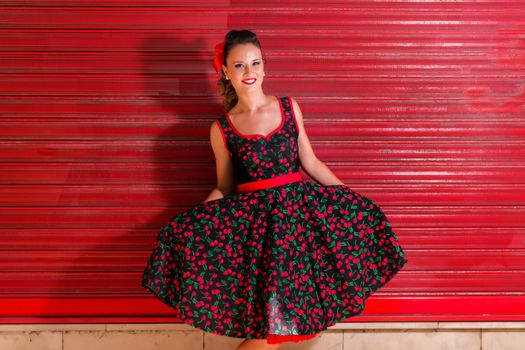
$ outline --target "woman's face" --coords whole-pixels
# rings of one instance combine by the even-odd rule
[[[227,66],[222,66],[226,77],[228,77],[237,93],[247,90],[260,88],[263,81],[264,64],[263,63],[261,51],[256,45],[250,43],[246,44],[241,44],[237,45],[231,49],[226,60]]]

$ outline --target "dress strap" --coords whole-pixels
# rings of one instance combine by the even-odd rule
[[[284,110],[285,120],[285,127],[286,127],[290,130],[291,134],[295,136],[297,138],[299,135],[299,130],[295,115],[294,113],[292,99],[288,96],[284,96],[286,97],[279,97]]]
[[[225,114],[214,121],[218,124],[225,147],[228,151],[230,155],[231,156],[232,156],[231,145],[230,146],[231,135],[233,131],[230,126],[226,119]]]

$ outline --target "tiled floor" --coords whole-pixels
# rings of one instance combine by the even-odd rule
[[[525,322],[472,322],[468,323],[448,322],[422,322],[418,323],[342,323],[325,330],[319,337],[300,343],[286,343],[278,349],[282,350],[421,350],[523,350],[525,342]],[[0,349],[13,350],[111,350],[119,349],[138,350],[234,350],[244,339],[226,337],[204,332],[183,324],[109,324],[63,325],[54,325],[0,325]]]

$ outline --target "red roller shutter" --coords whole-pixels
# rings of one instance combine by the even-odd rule
[[[90,322],[174,321],[173,312],[140,287],[140,276],[159,229],[174,214],[203,200],[215,184],[214,158],[209,141],[209,124],[223,113],[217,92],[212,60],[213,48],[229,29],[251,29],[258,33],[267,57],[265,93],[296,98],[303,111],[306,128],[316,154],[349,186],[379,203],[391,221],[410,262],[391,282],[368,300],[366,310],[353,321],[386,321],[525,320],[525,133],[524,122],[525,8],[521,1],[328,1],[261,2],[105,0],[75,1],[75,7],[65,0],[5,1],[0,2],[0,162],[0,321],[6,323]]]

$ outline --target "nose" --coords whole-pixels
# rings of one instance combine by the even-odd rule
[[[257,67],[253,67],[252,65],[247,65],[245,69],[246,74],[249,76],[250,76],[250,73],[256,70]]]

